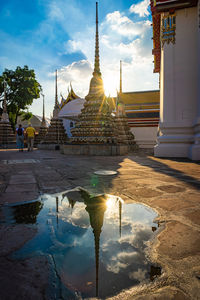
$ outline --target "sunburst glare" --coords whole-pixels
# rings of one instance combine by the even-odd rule
[[[117,91],[119,84],[119,80],[117,76],[111,76],[107,77],[107,75],[104,79],[104,85],[105,95],[107,96],[111,96],[115,97],[117,93]]]
[[[118,209],[116,205],[116,203],[120,201],[122,203],[124,202],[120,197],[112,195],[107,195],[107,198],[106,205],[108,209],[109,210],[113,210]]]

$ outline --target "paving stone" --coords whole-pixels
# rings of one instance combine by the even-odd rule
[[[166,228],[164,232],[164,233],[159,236],[159,240],[160,244],[158,248],[161,255],[165,255],[170,257],[171,259],[180,260],[186,257],[198,254],[200,254],[200,233],[193,229],[193,228],[179,222],[178,222],[173,221],[166,224]]]
[[[36,192],[29,192],[25,191],[27,192],[12,192],[0,193],[0,204],[13,203],[21,202],[26,201],[31,201],[37,199],[39,195],[39,193],[35,191]]]
[[[30,175],[26,173],[25,174],[21,175],[23,174],[17,175],[19,174],[15,175],[12,175],[9,182],[10,185],[20,184],[21,185],[29,183],[29,184],[32,183],[36,183],[36,180],[34,176],[32,175]]]
[[[8,193],[24,192],[28,192],[26,191],[31,192],[38,191],[38,188],[36,184],[31,184],[27,183],[29,184],[14,184],[8,185],[8,186],[5,192],[7,193],[10,192]]]
[[[15,251],[23,246],[29,239],[33,238],[37,231],[37,229],[27,227],[27,226],[21,224],[15,227],[11,225],[10,226],[6,225],[1,225],[0,228],[0,256],[4,256],[9,254]],[[14,240],[16,241],[14,243],[13,239]]]
[[[157,186],[157,190],[158,189],[167,193],[175,193],[184,192],[186,189],[182,187],[171,185],[165,185],[161,186]]]
[[[167,211],[167,212],[170,211],[175,213],[178,212],[182,211],[188,208],[195,207],[197,206],[193,203],[189,202],[181,197],[178,197],[174,195],[169,197],[165,197],[167,196],[165,195],[151,201],[154,207],[159,207]]]
[[[200,209],[198,209],[190,213],[185,213],[184,215],[188,218],[194,223],[200,225]]]
[[[157,291],[157,292],[146,295],[135,297],[129,299],[140,300],[191,300],[190,298],[181,291],[175,288],[169,287],[167,288],[162,288]]]

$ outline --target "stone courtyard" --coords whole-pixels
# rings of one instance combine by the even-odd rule
[[[156,237],[152,240],[149,249],[149,255],[152,261],[162,266],[162,274],[150,284],[143,284],[123,292],[111,299],[143,299],[147,300],[154,299],[173,299],[177,300],[194,299],[200,299],[200,164],[184,159],[162,159],[156,158],[148,151],[140,151],[126,156],[100,157],[63,155],[58,151],[36,150],[32,152],[18,152],[14,150],[0,150],[0,216],[1,220],[0,231],[0,300],[23,299],[57,299],[55,295],[51,294],[47,297],[46,292],[50,272],[48,262],[44,257],[16,260],[11,257],[14,252],[35,236],[37,229],[21,224],[16,226],[4,224],[4,215],[1,209],[4,205],[24,201],[30,201],[36,199],[42,193],[51,194],[80,186],[93,193],[106,193],[120,196],[126,202],[133,202],[142,203],[154,209],[158,212],[157,220],[159,228]],[[108,170],[117,171],[116,175],[105,176],[93,174],[99,170]]]

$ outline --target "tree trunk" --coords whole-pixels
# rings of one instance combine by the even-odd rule
[[[19,113],[20,109],[17,109],[15,119],[15,126],[16,128],[17,120]]]

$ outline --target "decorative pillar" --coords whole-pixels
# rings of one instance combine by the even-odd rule
[[[198,55],[197,44],[197,6],[180,9],[173,9],[173,13],[170,9],[161,13],[161,59],[160,78],[161,82],[160,89],[160,122],[159,124],[160,134],[157,140],[157,144],[154,148],[154,154],[158,157],[190,157],[190,149],[194,139],[194,120],[196,120],[197,112],[198,69],[197,60]]]
[[[198,78],[197,85],[198,89],[197,100],[197,115],[196,119],[194,123],[194,141],[191,147],[190,146],[189,158],[193,160],[200,160],[200,1],[198,1],[198,5],[197,16],[198,21],[197,26],[198,26],[197,31],[197,36],[198,46],[197,44],[198,49],[197,53],[198,53],[197,63],[198,69],[197,74]]]

